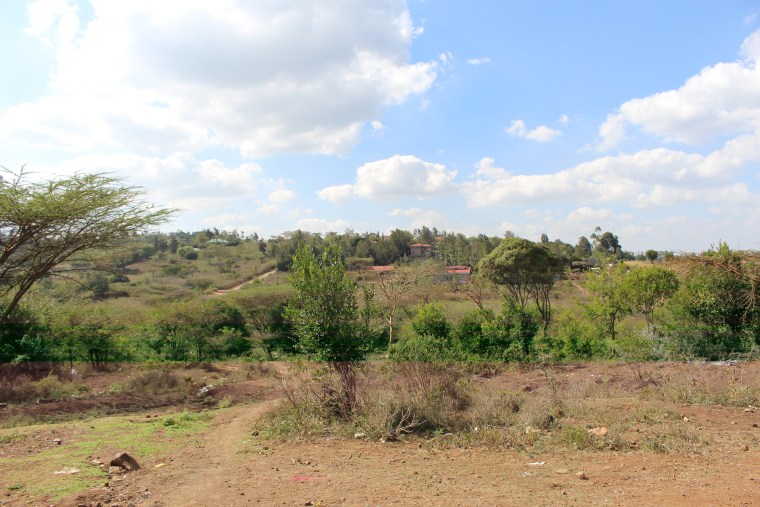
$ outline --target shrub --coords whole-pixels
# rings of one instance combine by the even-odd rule
[[[563,311],[557,317],[554,325],[550,332],[543,337],[540,343],[541,350],[551,359],[561,361],[566,360],[570,361],[598,359],[608,356],[608,348],[605,340],[600,335],[595,325],[569,311]]]

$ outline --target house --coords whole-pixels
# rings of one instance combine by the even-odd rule
[[[464,284],[470,279],[472,268],[469,266],[459,265],[454,266],[447,266],[446,279],[451,282],[459,284]]]
[[[424,258],[428,258],[432,257],[433,249],[432,245],[420,243],[416,243],[411,245],[410,257],[415,259]]]

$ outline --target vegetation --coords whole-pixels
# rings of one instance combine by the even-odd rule
[[[757,299],[760,265],[756,252],[732,252],[725,243],[703,254],[674,256],[652,250],[638,256],[650,262],[628,262],[634,255],[623,250],[617,235],[599,228],[573,245],[543,235],[539,244],[506,233],[505,238],[463,235],[424,227],[411,232],[397,229],[388,234],[347,232],[318,235],[296,230],[264,240],[256,236],[208,229],[196,232],[146,233],[172,213],[143,202],[141,190],[104,175],[78,175],[45,183],[30,182],[25,174],[9,174],[0,187],[2,254],[0,287],[4,292],[0,331],[0,362],[23,365],[44,361],[89,362],[95,369],[123,360],[204,361],[236,357],[263,360],[302,355],[329,363],[336,371],[383,350],[395,361],[474,362],[508,362],[613,358],[725,358],[752,355],[759,349],[760,321]],[[457,279],[445,271],[450,264],[470,267],[474,274]],[[411,254],[414,242],[430,245],[429,255]],[[391,263],[390,267],[370,272],[367,267]],[[32,375],[45,376],[44,368]]]

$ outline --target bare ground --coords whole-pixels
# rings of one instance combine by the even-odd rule
[[[551,451],[499,449],[474,447],[448,448],[419,437],[396,443],[324,437],[294,442],[270,441],[251,434],[255,423],[277,400],[276,382],[256,379],[234,383],[227,395],[244,400],[246,391],[262,401],[222,410],[206,430],[173,454],[150,457],[139,471],[113,477],[107,485],[71,496],[57,504],[65,506],[129,506],[352,505],[623,505],[760,505],[760,410],[740,406],[662,402],[685,419],[672,422],[688,426],[690,432],[706,444],[697,451],[641,450],[634,443],[625,451],[555,449]],[[760,368],[756,363],[744,366],[658,364],[646,366],[646,374],[660,381],[718,383],[755,379]],[[566,386],[593,378],[619,386],[622,394],[635,394],[646,388],[627,366],[606,364],[562,367],[557,374],[557,382]],[[544,372],[528,369],[477,380],[520,389],[527,393],[541,388]],[[5,451],[20,456],[36,445],[48,445],[50,435],[7,444]],[[599,400],[621,411],[636,410],[639,398],[625,395],[615,400]],[[0,490],[1,505],[28,505],[25,497]],[[644,424],[630,430],[643,441],[653,429]]]

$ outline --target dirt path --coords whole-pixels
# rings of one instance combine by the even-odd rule
[[[252,424],[273,401],[251,406],[233,408],[223,413],[200,439],[191,443],[159,469],[152,462],[114,488],[122,505],[161,507],[193,506],[288,505],[352,506],[399,505],[403,506],[600,505],[632,506],[645,505],[757,505],[760,500],[760,452],[755,448],[746,452],[732,444],[733,450],[697,455],[660,454],[647,452],[563,452],[546,454],[494,449],[438,449],[417,443],[386,443],[336,439],[318,439],[310,442],[284,443],[263,441],[250,435]],[[740,412],[733,409],[726,419],[740,418]],[[728,423],[720,419],[721,428]],[[583,471],[585,479],[576,475]]]
[[[229,292],[240,290],[244,286],[248,284],[252,283],[256,280],[261,280],[275,273],[277,270],[272,270],[259,275],[249,280],[243,282],[228,289],[217,289],[213,292],[212,296],[222,296]]]

